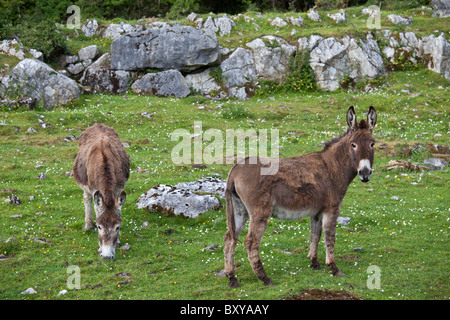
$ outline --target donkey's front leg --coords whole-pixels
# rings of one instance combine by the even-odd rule
[[[93,226],[92,207],[92,194],[88,191],[84,191],[83,196],[83,200],[85,207],[85,229],[95,229],[94,224]]]
[[[323,214],[322,222],[324,231],[325,233],[324,237],[324,241],[326,249],[326,263],[332,271],[333,276],[345,276],[335,264],[334,249],[335,241],[336,227],[337,219],[339,215],[339,209],[338,209],[331,212]]]

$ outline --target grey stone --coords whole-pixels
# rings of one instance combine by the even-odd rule
[[[185,182],[179,183],[174,186],[177,188],[181,188],[190,190],[192,192],[200,192],[211,193],[216,194],[223,199],[225,199],[226,182],[227,181],[219,178],[210,177],[206,177],[193,182]]]
[[[253,80],[257,79],[257,74],[255,66],[255,62],[251,50],[241,48],[237,48],[229,57],[229,58],[222,62],[220,66],[222,70],[222,75],[224,82],[227,87],[238,86],[245,84]]]
[[[196,194],[186,189],[177,188],[173,186],[160,184],[150,189],[138,198],[136,204],[139,209],[144,208],[151,212],[156,212],[168,215],[173,215],[182,216],[190,218],[195,218],[209,210],[216,210],[222,206],[220,202],[214,195],[204,195]]]
[[[198,73],[192,73],[185,76],[186,84],[187,82],[188,87],[194,89],[192,90],[199,91],[203,95],[209,95],[213,91],[217,91],[222,90],[220,86],[211,75],[211,68],[210,68]]]
[[[328,14],[326,15],[337,23],[337,24],[346,22],[346,17],[345,12],[342,8],[340,11],[340,12],[332,14]]]
[[[277,27],[284,27],[288,25],[288,23],[286,21],[279,17],[274,18],[270,24],[271,25]]]
[[[81,29],[85,36],[90,37],[92,37],[96,32],[98,27],[98,23],[95,19],[87,21],[87,24],[82,26]]]
[[[318,12],[313,8],[311,8],[308,12],[307,14],[308,18],[312,20],[317,22],[321,22],[321,18]]]
[[[117,94],[123,94],[127,92],[132,75],[130,72],[119,70],[110,70],[110,53],[105,53],[85,70],[80,81],[82,85],[91,87],[93,91]]]
[[[405,18],[397,15],[391,14],[386,17],[391,21],[391,22],[397,25],[407,25],[412,23],[412,18],[410,17]]]
[[[421,41],[420,54],[422,55],[424,62],[428,69],[442,74],[446,79],[450,79],[450,43],[446,39],[443,33],[438,37],[432,35],[428,37],[423,37]]]
[[[6,97],[10,93],[21,92],[24,97],[36,98],[38,102],[42,101],[45,108],[50,109],[58,105],[65,105],[75,99],[78,99],[80,91],[75,81],[65,76],[60,74],[41,61],[34,59],[24,59],[16,65],[9,75],[2,79],[3,86],[0,86],[2,92]]]
[[[112,42],[111,47],[111,69],[118,70],[134,70],[150,68],[165,70],[174,69],[185,72],[190,72],[202,67],[217,65],[219,62],[219,46],[218,41],[214,33],[201,30],[188,26],[176,24],[172,26],[164,24],[159,27],[152,27],[146,30],[139,32],[133,32],[120,37]]]
[[[436,158],[428,158],[430,159],[425,159],[424,162],[425,165],[431,165],[432,169],[437,170],[443,170],[445,167],[445,165],[440,159]]]
[[[85,68],[85,66],[80,62],[79,62],[75,64],[69,64],[66,68],[71,74],[76,75],[82,72]]]
[[[310,65],[314,72],[316,81],[323,90],[330,91],[338,89],[343,78],[348,77],[357,81],[374,79],[386,73],[384,68],[383,61],[377,42],[373,39],[372,35],[368,34],[365,42],[362,38],[358,41],[348,36],[341,39],[336,39],[332,37],[320,41],[316,47],[310,52]]]
[[[352,219],[349,217],[338,217],[337,220],[338,223],[345,226],[349,224]]]
[[[140,79],[134,82],[131,88],[135,94],[150,94],[163,97],[171,96],[180,97],[185,97],[189,95],[190,91],[185,79],[181,73],[177,70],[169,70],[156,73],[149,73]]]
[[[92,46],[85,47],[81,49],[78,51],[78,55],[81,61],[84,61],[90,59],[94,59],[97,55],[99,51],[98,47],[95,45],[90,45]]]
[[[431,3],[432,6],[434,10],[433,17],[441,17],[441,18],[450,16],[450,2],[447,0],[432,0]]]
[[[295,55],[297,48],[291,45],[281,38],[272,36],[264,36],[264,37],[256,39],[246,45],[252,49],[255,63],[255,67],[259,78],[273,80],[280,80],[285,79],[288,71],[290,59]],[[268,42],[269,46],[266,46],[266,42]]]

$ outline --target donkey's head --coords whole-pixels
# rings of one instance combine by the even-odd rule
[[[358,124],[353,105],[347,110],[347,123],[349,127],[349,143],[348,147],[350,150],[349,152],[351,156],[353,167],[357,172],[362,182],[367,182],[369,181],[373,171],[372,169],[374,157],[374,146],[375,140],[372,135],[372,130],[376,123],[377,119],[376,110],[370,105],[366,121],[362,119]]]
[[[115,250],[119,245],[119,237],[122,220],[121,219],[121,209],[126,199],[126,193],[122,190],[112,204],[107,204],[99,191],[94,192],[94,207],[97,217],[96,222],[98,233],[100,247],[99,252],[101,257],[107,259],[114,259],[115,255]]]

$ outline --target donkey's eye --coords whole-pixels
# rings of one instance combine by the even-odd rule
[[[356,144],[352,143],[351,142],[351,146],[354,150],[355,149],[357,148]]]
[[[117,227],[116,230],[116,232],[119,232],[120,231],[120,227]]]
[[[371,143],[371,148],[375,147],[374,146],[374,143]]]
[[[102,229],[100,225],[98,225],[97,228],[99,231]]]

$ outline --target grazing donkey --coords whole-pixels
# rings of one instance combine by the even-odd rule
[[[311,269],[320,269],[318,258],[318,244],[323,227],[325,231],[324,241],[326,249],[326,264],[331,268],[333,276],[345,276],[335,264],[334,251],[336,224],[340,211],[340,205],[350,183],[358,174],[362,182],[367,182],[371,178],[374,155],[373,147],[376,140],[372,137],[372,130],[376,123],[377,116],[374,108],[370,106],[366,122],[362,119],[358,124],[353,106],[348,109],[346,118],[348,126],[347,132],[327,143],[322,151],[285,159],[270,159],[278,162],[278,171],[272,175],[261,175],[260,170],[267,167],[268,159],[246,158],[237,163],[229,172],[225,196],[228,230],[224,238],[225,273],[229,279],[229,287],[239,287],[234,270],[234,253],[238,238],[249,217],[250,222],[245,244],[253,271],[265,285],[273,285],[271,279],[267,276],[259,256],[260,241],[266,229],[268,218],[272,215],[277,218],[290,220],[310,217],[311,232],[310,239],[311,243],[308,257],[312,262]]]
[[[121,224],[121,208],[125,202],[126,198],[124,187],[129,177],[130,165],[129,156],[125,151],[118,135],[113,128],[98,123],[86,129],[79,137],[79,150],[73,166],[74,179],[84,192],[83,197],[85,208],[85,229],[95,229],[92,218],[92,199],[94,199],[94,207],[100,247],[98,251],[103,259],[115,259],[115,248],[119,246],[119,232]]]

